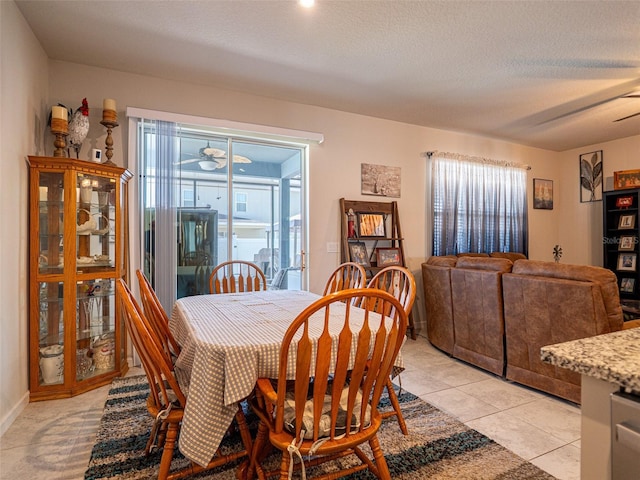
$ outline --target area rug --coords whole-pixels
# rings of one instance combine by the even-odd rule
[[[484,480],[554,479],[555,478],[481,434],[408,392],[403,390],[399,397],[403,413],[410,433],[407,437],[401,434],[395,418],[391,417],[385,421],[379,433],[379,438],[393,479]],[[145,457],[144,450],[151,426],[151,419],[146,409],[146,400],[149,390],[145,376],[114,379],[107,400],[88,468],[85,474],[85,480],[127,479],[156,479],[161,451]],[[214,471],[204,472],[191,478],[214,480],[235,480],[235,464]],[[223,449],[233,450],[241,446],[239,434],[231,434],[224,438]],[[186,465],[186,459],[177,452],[171,470]],[[375,478],[370,472],[366,471],[345,477],[352,479],[371,479]],[[382,411],[390,409],[388,398],[383,396],[380,407]],[[256,427],[255,417],[247,411],[247,420],[252,428]],[[279,459],[273,455],[269,460],[276,466]]]

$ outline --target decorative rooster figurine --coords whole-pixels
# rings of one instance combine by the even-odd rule
[[[79,157],[79,152],[83,142],[88,134],[89,128],[89,111],[87,99],[85,97],[82,101],[82,105],[74,112],[70,119],[68,127],[69,135],[68,140],[69,148],[73,148],[75,150],[77,160]]]

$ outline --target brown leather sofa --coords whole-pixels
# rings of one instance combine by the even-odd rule
[[[517,382],[575,402],[580,403],[580,376],[567,370],[544,363],[540,359],[540,347],[637,326],[640,322],[623,322],[615,273],[599,267],[574,265],[518,259],[514,263],[505,258],[492,258],[473,256],[430,257],[422,266],[427,320],[427,335],[433,345],[457,358]]]
[[[618,285],[615,274],[609,270],[593,266],[570,265],[551,262],[521,260],[515,262],[511,273],[503,275],[503,283],[506,353],[506,378],[578,403],[580,402],[580,374],[542,362],[539,349],[543,346],[617,331],[623,328],[623,317],[619,299]]]

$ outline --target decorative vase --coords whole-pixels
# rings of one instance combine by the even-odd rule
[[[44,383],[50,384],[53,383],[61,382],[63,378],[64,366],[63,345],[51,345],[46,347],[42,347],[40,350],[40,367]]]

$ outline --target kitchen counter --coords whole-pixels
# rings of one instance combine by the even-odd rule
[[[610,395],[621,388],[630,393],[640,394],[640,327],[627,330],[541,347],[541,357],[543,361],[581,374],[581,480],[611,480],[611,410]]]
[[[640,392],[640,328],[631,329],[542,347],[541,352],[542,361],[600,380],[623,387],[629,392]]]

